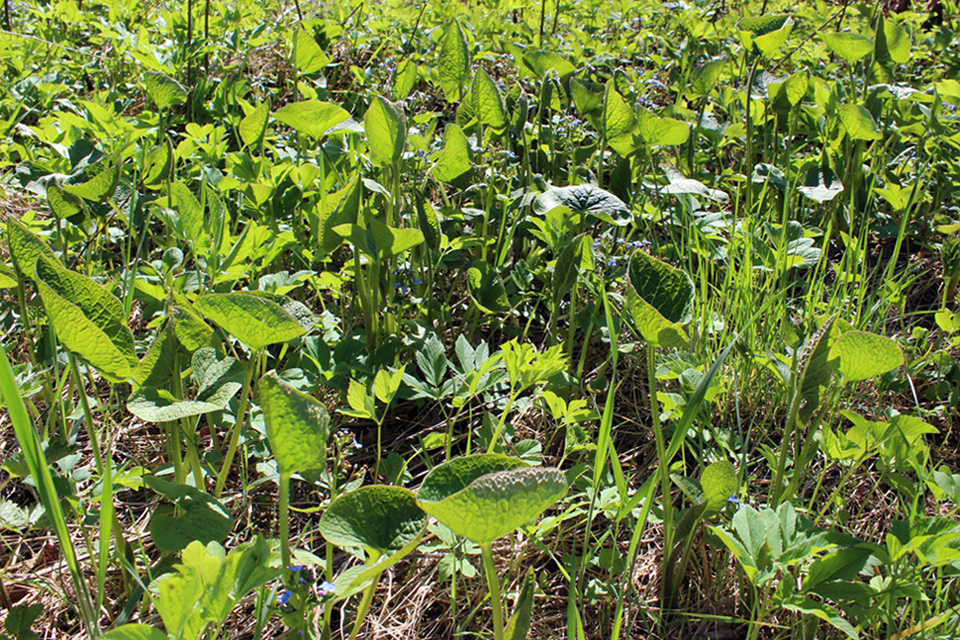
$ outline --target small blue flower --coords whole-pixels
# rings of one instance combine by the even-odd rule
[[[732,495],[732,496],[728,498],[728,502],[738,505],[740,505],[741,501],[736,495]]]
[[[420,278],[416,278],[416,277],[412,279],[413,284],[417,285],[422,284],[422,280]]]
[[[403,284],[399,282],[395,282],[393,286],[395,290],[396,289],[399,289],[402,285]]]
[[[617,265],[617,261],[615,257],[611,257],[606,264],[610,267],[616,267]]]
[[[352,446],[356,449],[362,449],[362,445],[356,438],[356,437],[351,435],[352,439]]]
[[[601,248],[603,245],[601,241],[599,240],[595,240],[593,243],[593,248]]]
[[[291,591],[280,592],[276,597],[277,605],[283,607],[287,605],[293,594]]]
[[[320,597],[328,596],[335,592],[335,584],[327,581],[323,581],[315,587],[316,594]]]

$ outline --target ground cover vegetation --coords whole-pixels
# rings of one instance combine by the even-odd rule
[[[0,13],[0,321],[2,602],[5,638],[496,638],[954,638],[960,631],[960,475],[956,474],[960,383],[960,214],[956,200],[960,133],[956,4],[891,13],[882,3],[770,2],[355,2],[4,0]]]

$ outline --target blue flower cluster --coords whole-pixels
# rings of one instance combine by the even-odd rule
[[[651,243],[646,240],[627,241],[621,237],[613,237],[610,232],[606,232],[592,242],[592,247],[604,256],[606,266],[610,268],[616,268],[619,260],[628,258],[631,252],[650,245]]]
[[[305,589],[311,595],[318,599],[322,599],[335,593],[335,584],[322,579],[322,576],[317,575],[312,567],[300,565],[286,567],[294,575],[293,586],[299,589]],[[284,590],[277,594],[276,599],[277,607],[287,608],[295,592],[294,590]]]
[[[408,295],[411,291],[412,286],[422,284],[422,280],[415,275],[413,270],[406,268],[398,268],[393,271],[393,275],[397,277],[397,279],[392,287],[402,295]]]

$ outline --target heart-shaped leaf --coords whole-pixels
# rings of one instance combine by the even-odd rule
[[[770,57],[777,53],[786,41],[790,34],[794,25],[793,19],[786,15],[766,15],[743,18],[738,24],[738,28],[747,36],[741,38],[745,46],[750,46],[751,42],[755,46],[757,51],[766,57]]]
[[[822,34],[822,38],[833,53],[842,59],[848,62],[854,62],[862,58],[871,53],[874,47],[874,42],[868,37],[858,34],[847,32],[830,32]]]
[[[707,512],[716,512],[722,510],[730,498],[736,494],[739,489],[738,477],[734,465],[728,461],[721,461],[709,465],[702,473],[700,483],[703,491]]]
[[[482,260],[476,260],[468,271],[468,288],[470,297],[481,310],[486,313],[501,313],[509,310],[510,306],[503,280],[494,268]]]
[[[585,233],[580,235],[564,247],[557,258],[552,277],[552,287],[554,299],[558,300],[562,298],[572,289],[580,273],[584,257],[592,260],[590,237]]]
[[[470,149],[469,142],[461,127],[455,124],[448,124],[444,131],[444,146],[440,156],[436,163],[431,169],[431,173],[436,180],[443,182],[450,182],[470,171],[472,167],[470,159]]]
[[[379,96],[374,96],[364,116],[364,124],[368,142],[368,149],[371,160],[375,166],[382,167],[398,162],[402,155],[406,140],[407,127],[406,120],[402,105],[392,103]]]
[[[493,454],[455,459],[436,467],[426,477],[417,495],[417,502],[421,508],[457,534],[479,544],[487,544],[514,531],[518,527],[534,519],[565,494],[567,486],[565,475],[558,469],[524,466],[521,461]]]
[[[297,318],[271,299],[248,292],[236,292],[225,294],[209,294],[199,297],[194,305],[198,311],[255,351],[262,349],[271,344],[287,342],[303,335],[306,331]]]
[[[175,513],[171,505],[160,505],[151,520],[150,529],[151,536],[159,549],[169,552],[180,551],[196,540],[204,544],[221,541],[229,535],[234,525],[234,520],[219,502],[210,495],[190,486],[172,483],[154,476],[145,476],[144,481],[149,487],[175,504],[180,513]]]
[[[188,96],[187,90],[178,82],[169,76],[158,72],[149,71],[144,74],[144,83],[147,94],[159,110],[185,103]]]
[[[7,243],[16,269],[27,278],[31,280],[35,279],[35,266],[38,256],[42,254],[54,261],[58,261],[53,251],[45,242],[32,232],[16,218],[11,216],[7,218],[6,225]]]
[[[541,215],[559,206],[565,206],[575,215],[592,215],[612,224],[622,226],[629,224],[632,220],[632,213],[624,202],[611,193],[591,184],[582,184],[563,187],[553,187],[538,196],[534,202],[534,210]]]
[[[903,363],[903,353],[895,341],[886,337],[862,331],[846,331],[831,342],[829,350],[829,360],[839,358],[839,370],[845,381],[854,382],[869,379],[897,368]]]
[[[637,128],[644,141],[651,146],[674,146],[683,144],[688,140],[690,131],[688,124],[682,121],[670,118],[661,118],[646,110],[642,110],[637,119]]]
[[[688,90],[691,95],[706,96],[713,90],[719,80],[725,64],[726,60],[722,59],[713,60],[696,68],[691,72]]]
[[[349,113],[337,105],[317,100],[308,100],[287,105],[276,112],[273,117],[297,131],[317,140],[334,127],[349,119]]]
[[[330,429],[330,416],[320,402],[283,382],[275,373],[271,372],[260,379],[258,391],[264,414],[269,444],[282,473],[296,473],[321,469],[324,464]]]
[[[63,185],[63,190],[74,196],[93,202],[105,202],[112,197],[119,183],[121,164],[119,158],[112,166],[108,166],[86,182],[76,185]]]
[[[627,308],[638,331],[652,346],[667,347],[687,347],[688,339],[681,325],[692,318],[694,295],[694,284],[686,273],[642,252],[636,252],[631,259],[628,268]]]
[[[499,134],[505,130],[508,122],[503,99],[495,83],[483,69],[479,69],[475,75],[471,90],[471,94],[474,105],[474,113],[479,122]]]
[[[123,304],[105,288],[82,275],[68,270],[57,261],[44,254],[38,254],[35,266],[36,282],[49,317],[58,337],[65,347],[94,367],[106,378],[114,382],[123,382],[130,379],[136,373],[139,363],[135,352],[133,336],[124,319]]]
[[[294,38],[294,43],[293,47],[294,55],[294,64],[303,74],[311,74],[322,70],[330,63],[330,59],[323,51],[311,35],[302,27],[302,26],[297,28]]]
[[[838,106],[838,115],[843,126],[852,140],[864,140],[868,141],[881,139],[882,135],[872,115],[863,107],[859,105],[848,104]]]
[[[459,102],[463,97],[463,88],[469,78],[471,62],[467,39],[459,22],[455,20],[445,31],[440,43],[438,71],[441,88],[448,102]]]
[[[338,497],[325,512],[320,521],[319,529],[325,540],[341,548],[363,548],[372,559],[396,554],[422,535],[426,524],[426,514],[417,504],[415,493],[407,489],[394,486],[375,485],[361,488]]]
[[[244,117],[239,126],[239,132],[245,146],[252,146],[257,144],[263,137],[266,131],[270,113],[268,103],[264,102]]]

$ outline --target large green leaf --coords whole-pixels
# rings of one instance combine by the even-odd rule
[[[56,181],[51,181],[48,185],[46,191],[47,199],[51,209],[56,217],[62,220],[69,220],[75,223],[82,219],[83,210],[80,198],[63,190],[63,189]]]
[[[194,305],[198,311],[255,351],[262,349],[271,344],[287,342],[301,336],[306,332],[298,319],[273,300],[247,292],[236,292],[225,294],[208,294],[197,299]]]
[[[636,252],[628,265],[627,308],[637,329],[651,345],[665,347],[685,347],[688,343],[687,337],[681,326],[692,318],[694,295],[694,284],[686,273],[642,252]]]
[[[168,640],[168,636],[160,630],[145,624],[129,624],[118,627],[99,637],[103,640]]]
[[[585,232],[575,238],[563,248],[557,258],[552,277],[552,291],[554,300],[560,300],[572,289],[580,273],[584,258],[591,259],[591,239]]]
[[[58,337],[65,347],[94,367],[106,378],[114,382],[123,382],[133,377],[139,365],[135,352],[133,336],[128,327],[124,317],[123,304],[105,288],[86,277],[65,268],[58,261],[39,253],[35,266],[36,282],[49,317]]]
[[[403,101],[408,97],[416,85],[418,75],[416,62],[410,58],[406,58],[399,63],[393,74],[393,83],[391,93],[392,100],[397,101]]]
[[[726,60],[722,58],[713,60],[695,68],[691,73],[688,88],[688,92],[692,95],[705,96],[709,94],[717,84],[724,68]]]
[[[149,71],[144,74],[144,83],[147,94],[159,110],[185,103],[188,96],[187,90],[178,82],[169,76],[158,72]]]
[[[534,202],[534,209],[537,213],[542,215],[559,206],[566,206],[573,214],[582,215],[592,215],[612,224],[622,226],[629,224],[633,217],[631,211],[624,202],[609,192],[590,184],[583,184],[563,187],[553,187],[538,196]]]
[[[689,127],[686,122],[670,118],[661,118],[646,110],[642,110],[637,119],[637,128],[644,141],[651,146],[674,146],[684,144],[689,138]]]
[[[180,551],[196,539],[203,544],[222,541],[229,535],[234,525],[234,520],[219,502],[208,494],[190,486],[172,483],[154,476],[147,476],[143,479],[149,487],[175,504],[177,512],[169,505],[161,505],[154,513],[150,526],[150,535],[160,550],[170,552]]]
[[[266,131],[270,113],[268,103],[264,102],[244,117],[241,121],[239,127],[239,132],[242,140],[245,146],[252,146],[257,144],[263,137]]]
[[[467,40],[459,21],[454,21],[446,30],[440,42],[439,62],[438,69],[441,87],[446,98],[450,102],[460,101],[463,97],[463,88],[469,78],[471,60]]]
[[[522,62],[536,77],[543,78],[553,71],[564,81],[570,76],[578,70],[571,62],[561,55],[553,51],[537,50],[526,50],[522,56]]]
[[[700,481],[708,512],[716,512],[722,510],[730,498],[739,491],[739,481],[734,465],[728,461],[720,461],[710,465],[703,471]]]
[[[447,125],[444,131],[444,146],[440,156],[436,163],[431,169],[431,173],[436,180],[443,182],[450,182],[470,171],[472,167],[470,159],[470,147],[469,142],[461,127],[452,123]]]
[[[864,140],[868,141],[881,139],[882,135],[875,121],[869,111],[862,106],[851,104],[846,104],[838,106],[838,115],[845,129],[852,140]]]
[[[434,468],[427,476],[417,496],[417,502],[421,508],[457,534],[479,544],[487,544],[514,531],[518,527],[534,519],[564,495],[567,487],[565,475],[558,469],[520,466],[497,455],[498,460],[477,461],[466,458],[456,459]],[[476,474],[481,467],[494,467],[499,463],[508,467],[503,470]]]
[[[643,144],[637,129],[637,120],[634,111],[616,89],[612,78],[606,85],[603,103],[602,121],[603,131],[609,145],[621,156],[627,157]]]
[[[911,51],[911,44],[907,32],[897,24],[880,15],[875,36],[874,55],[874,62],[883,66],[888,66],[894,63],[904,63],[910,61]]]
[[[92,178],[83,183],[75,185],[63,185],[63,189],[72,195],[89,201],[101,203],[111,198],[116,190],[119,183],[121,164],[118,158],[113,164],[103,169]]]
[[[337,105],[317,100],[308,100],[287,105],[276,112],[274,116],[277,120],[306,135],[316,140],[320,138],[333,127],[343,122],[349,118],[349,113]]]
[[[471,90],[471,94],[474,105],[474,114],[480,123],[488,127],[497,133],[502,133],[506,128],[508,121],[503,99],[495,83],[483,69],[478,69],[474,78]]]
[[[406,118],[402,105],[392,103],[379,96],[374,96],[364,116],[365,131],[368,139],[368,151],[373,164],[380,167],[393,164],[399,161],[402,155],[406,141]]]
[[[356,247],[369,257],[376,259],[383,259],[398,255],[424,242],[424,235],[420,230],[414,229],[392,227],[376,219],[370,219],[368,230],[357,224],[345,224],[334,227],[333,231],[347,239]]]
[[[793,19],[786,15],[766,15],[743,18],[738,24],[738,28],[747,36],[741,38],[745,46],[754,45],[759,53],[766,57],[770,57],[777,53],[786,41],[790,34],[794,25]]]
[[[197,249],[205,249],[209,247],[210,239],[208,228],[208,223],[205,219],[203,207],[187,186],[181,182],[175,182],[170,185],[168,198],[160,200],[163,204],[177,211],[180,227],[186,240]]]
[[[303,74],[311,74],[320,71],[330,64],[330,60],[310,34],[301,26],[296,29],[293,46],[294,56],[294,64]]]
[[[180,401],[168,391],[154,388],[143,388],[130,395],[126,407],[129,412],[146,422],[155,423],[173,421],[224,409],[227,404],[216,404],[207,402],[187,400]]]
[[[862,331],[846,331],[831,342],[829,349],[829,360],[839,358],[839,371],[846,382],[853,382],[869,379],[897,368],[903,363],[903,353],[895,341],[886,337]]]
[[[468,288],[470,297],[481,310],[486,313],[500,313],[508,311],[510,307],[503,280],[495,269],[487,263],[481,260],[476,260],[468,271]]]
[[[426,514],[417,504],[415,493],[402,487],[376,485],[364,487],[338,497],[325,512],[320,520],[319,529],[325,540],[341,548],[363,548],[372,558],[395,554],[421,535],[426,525]]]
[[[363,183],[359,175],[343,189],[327,196],[325,206],[311,222],[311,228],[317,240],[318,249],[322,255],[326,255],[338,247],[343,241],[343,236],[334,231],[335,227],[345,224],[356,224],[358,220],[363,190]]]
[[[263,410],[270,446],[282,473],[296,473],[322,469],[325,460],[327,444],[330,433],[330,416],[320,402],[281,381],[275,373],[268,373],[259,381],[258,392]]]
[[[868,37],[858,34],[847,32],[829,32],[821,35],[824,41],[833,53],[842,59],[848,62],[854,62],[870,54],[874,48],[874,42]]]
[[[45,242],[32,232],[16,218],[11,216],[7,218],[6,227],[7,241],[9,250],[16,268],[22,275],[31,280],[35,279],[35,266],[38,256],[42,254],[52,260],[58,261],[53,251]]]
[[[433,251],[439,251],[442,236],[437,215],[431,203],[423,198],[421,194],[417,194],[415,206],[417,215],[417,219],[419,228],[424,237],[425,244]]]

